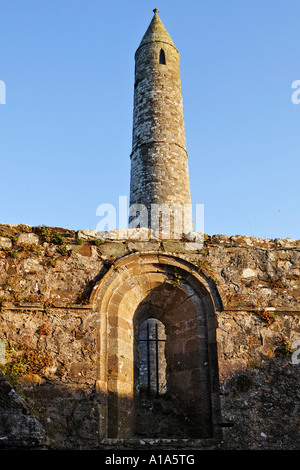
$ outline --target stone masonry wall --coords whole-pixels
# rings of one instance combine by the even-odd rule
[[[149,233],[144,230],[130,232],[131,239],[116,239],[116,232],[98,233],[91,231],[72,231],[56,228],[0,225],[0,338],[6,346],[6,358],[0,366],[2,373],[0,385],[0,446],[5,448],[32,445],[59,448],[100,448],[99,431],[101,424],[101,406],[107,398],[100,393],[98,383],[99,375],[99,318],[89,299],[95,285],[114,264],[116,260],[133,252],[169,253],[176,257],[189,260],[215,284],[223,303],[222,311],[216,313],[218,325],[217,332],[219,372],[223,439],[214,446],[223,449],[296,449],[300,447],[299,424],[299,356],[296,342],[300,340],[300,241],[287,239],[268,240],[239,236],[205,236],[204,247],[198,250],[187,250],[189,241],[149,239]],[[23,415],[24,419],[11,419]]]

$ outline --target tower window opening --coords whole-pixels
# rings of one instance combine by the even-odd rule
[[[160,64],[164,64],[165,66],[166,62],[165,57],[165,53],[163,49],[161,49],[160,52],[159,58],[159,62]]]
[[[139,380],[140,392],[142,396],[145,395],[149,398],[163,396],[166,392],[166,370],[165,347],[166,335],[165,337],[164,326],[160,321],[153,318],[150,318],[141,324],[139,335]]]

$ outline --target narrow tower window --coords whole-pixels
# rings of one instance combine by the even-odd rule
[[[141,396],[148,395],[148,398],[163,396],[166,392],[166,369],[165,346],[166,338],[165,331],[165,327],[162,322],[154,318],[149,318],[140,325],[139,332],[139,383]]]
[[[161,49],[160,52],[159,59],[159,63],[162,64],[166,64],[165,57],[165,53],[163,49]]]

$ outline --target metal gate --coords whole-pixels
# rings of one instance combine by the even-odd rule
[[[145,336],[140,338],[140,343],[146,344],[146,351],[144,350],[145,353],[144,362],[147,373],[147,393],[148,397],[155,396],[159,396],[164,394],[165,380],[165,371],[161,370],[162,369],[161,360],[161,352],[159,346],[160,343],[165,343],[166,339],[164,338],[159,338],[158,326],[157,322],[153,323],[153,321],[149,322],[149,319],[147,322]],[[145,379],[144,384],[145,386]]]

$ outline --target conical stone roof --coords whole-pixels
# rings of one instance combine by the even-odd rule
[[[167,43],[175,47],[175,46],[170,36],[158,15],[158,10],[154,8],[154,15],[152,20],[139,46],[139,48],[143,46],[148,43],[155,42],[162,42]]]

